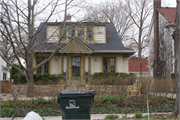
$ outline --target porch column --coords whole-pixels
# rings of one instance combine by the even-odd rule
[[[88,56],[88,74],[91,74],[91,56]]]

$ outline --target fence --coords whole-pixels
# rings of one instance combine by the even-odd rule
[[[2,93],[9,93],[12,88],[12,86],[14,83],[10,81],[6,80],[0,80],[1,92]]]

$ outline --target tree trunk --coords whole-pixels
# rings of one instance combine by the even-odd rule
[[[27,80],[28,78],[27,83],[27,95],[26,93],[27,97],[33,97],[34,95],[34,84],[33,77],[33,73],[28,72],[30,73],[28,73],[28,77]]]
[[[142,76],[142,55],[141,55],[142,54],[142,42],[141,42],[141,38],[142,38],[142,29],[141,28],[142,28],[142,25],[141,25],[141,27],[139,28],[139,37],[138,37],[138,43],[140,44],[138,45],[138,58],[140,60],[139,67],[140,67],[140,76]],[[142,24],[142,23],[141,23]]]
[[[172,115],[176,116],[180,116],[180,94],[179,96],[180,92],[180,35],[179,37],[180,31],[180,10],[179,12],[180,8],[180,1],[178,0],[177,1],[176,17],[176,29],[173,34],[174,43],[175,55],[175,79],[176,95],[176,101],[175,108]]]
[[[34,88],[33,73],[33,69],[32,71],[33,67],[33,56],[34,56],[33,52],[30,52],[28,56],[27,54],[27,79],[26,77],[27,81],[27,95],[26,93],[27,97],[33,97],[34,95]]]

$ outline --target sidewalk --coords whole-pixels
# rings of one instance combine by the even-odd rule
[[[91,114],[91,120],[103,120],[104,119],[106,115],[111,115],[109,114]],[[51,116],[47,117],[43,117],[46,119],[44,120],[62,120],[62,116]],[[13,118],[0,118],[0,120],[10,120]],[[23,118],[22,117],[18,117],[13,120],[23,120]],[[127,117],[132,117],[135,115],[133,114],[127,114]],[[116,114],[120,117],[118,118],[122,118],[122,114]],[[142,112],[143,116],[147,115],[147,113],[143,113]],[[152,112],[151,114],[153,114]],[[157,112],[156,114],[158,114]],[[125,115],[124,113],[123,115]]]

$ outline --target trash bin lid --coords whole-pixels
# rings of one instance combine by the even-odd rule
[[[63,91],[59,93],[62,95],[82,95],[91,94],[95,94],[97,92],[95,91],[89,91],[85,92],[85,91],[71,90],[63,90]]]

